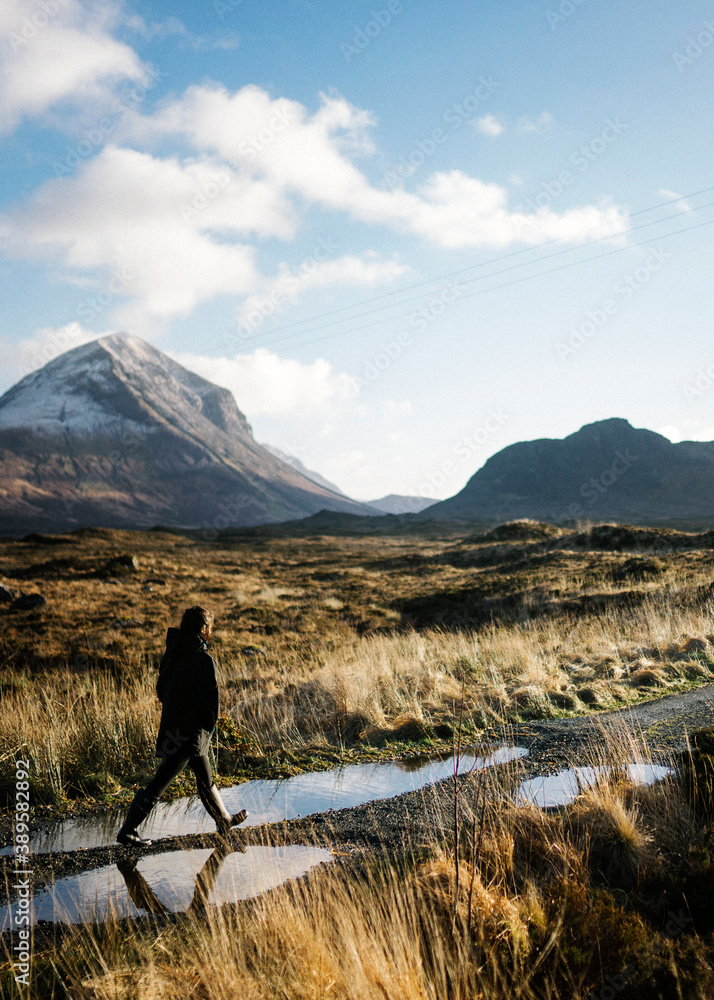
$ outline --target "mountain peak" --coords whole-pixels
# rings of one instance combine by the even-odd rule
[[[21,380],[0,398],[0,493],[6,498],[1,525],[12,531],[87,524],[144,527],[158,523],[209,528],[212,532],[231,525],[249,525],[306,516],[324,508],[355,513],[373,513],[358,503],[308,479],[255,442],[250,427],[230,391],[202,378],[132,333],[110,334],[72,349]]]
[[[578,434],[589,431],[592,428],[615,431],[626,432],[635,430],[631,423],[625,418],[617,417],[606,418],[583,425],[579,430],[573,433]]]
[[[714,444],[690,442],[675,444],[653,431],[633,427],[625,418],[610,418],[588,424],[562,439],[545,438],[511,444],[489,458],[458,494],[430,508],[429,515],[438,518],[455,518],[507,521],[522,517],[557,522],[590,518],[642,523],[679,518],[710,517],[714,475]]]
[[[191,372],[133,333],[126,332],[104,336],[70,350],[24,378],[0,398],[0,427],[30,427],[44,435],[91,434],[103,431],[112,436],[139,433],[157,417],[167,421],[182,420],[194,425],[205,418],[227,434],[252,440],[252,431],[229,390],[219,387]]]

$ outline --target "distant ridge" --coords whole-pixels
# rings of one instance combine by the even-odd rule
[[[417,513],[434,504],[434,500],[417,496],[390,494],[376,500],[366,501],[370,506],[383,513],[396,514]]]
[[[614,418],[588,424],[563,439],[542,439],[510,445],[491,457],[456,495],[434,505],[418,516],[432,519],[504,522],[524,518],[557,523],[590,519],[645,524],[688,520],[714,524],[714,442],[683,442],[675,444],[651,430],[635,429],[626,419]]]
[[[272,445],[263,442],[262,447],[281,460],[295,469],[307,478],[341,496],[346,496],[342,490],[319,473],[306,467],[300,459],[293,455],[291,455]]]
[[[231,393],[188,370],[135,335],[118,333],[72,349],[21,380],[0,398],[0,532],[59,531],[89,525],[109,527],[149,527],[157,524],[205,529],[207,539],[228,526],[247,526],[305,517],[324,509],[356,514],[373,514],[372,509],[309,479],[259,445]]]

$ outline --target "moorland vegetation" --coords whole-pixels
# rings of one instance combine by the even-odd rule
[[[375,537],[339,533],[297,537],[228,531],[209,544],[192,532],[95,530],[0,542],[4,594],[1,654],[0,776],[5,797],[11,792],[13,762],[19,749],[33,760],[32,795],[37,812],[122,803],[151,772],[158,709],[153,687],[165,629],[191,603],[209,605],[218,617],[211,650],[219,665],[224,700],[214,748],[221,780],[294,773],[335,763],[481,743],[504,723],[595,713],[710,682],[714,676],[714,535],[598,524],[569,529],[519,521],[477,533],[459,527]],[[618,739],[591,751],[602,777],[561,810],[544,811],[515,797],[517,763],[465,778],[453,822],[435,822],[432,839],[348,857],[250,902],[176,918],[158,927],[150,920],[77,927],[37,942],[35,996],[108,1000],[169,997],[232,998],[461,998],[710,997],[714,991],[711,897],[714,886],[714,740],[698,733],[669,778],[650,787],[633,785],[622,763],[649,759],[650,750],[624,729]],[[10,956],[6,951],[1,988],[11,997]],[[23,609],[20,595],[41,594],[46,601]],[[439,808],[451,810],[448,789]]]

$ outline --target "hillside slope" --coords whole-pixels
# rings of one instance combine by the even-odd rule
[[[656,432],[634,428],[624,419],[614,418],[589,424],[563,439],[542,439],[510,445],[488,459],[457,495],[432,506],[418,516],[439,519],[491,519],[495,521],[529,518],[557,522],[585,518],[604,519],[643,524],[676,519],[714,519],[714,442],[683,442],[675,444]]]
[[[20,381],[0,398],[0,532],[11,533],[42,529],[63,530],[84,525],[145,527],[157,524],[205,528],[209,533],[231,525],[252,525],[303,517],[324,509],[354,513],[374,513],[369,509],[311,480],[258,445],[232,394],[186,369],[134,335],[110,335],[71,350]]]

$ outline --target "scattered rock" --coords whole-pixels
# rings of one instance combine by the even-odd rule
[[[9,603],[15,600],[19,596],[17,591],[0,585],[0,603]]]
[[[14,600],[10,606],[10,610],[32,610],[46,605],[47,601],[45,597],[38,593],[33,594],[22,594]]]
[[[139,569],[139,562],[136,556],[131,554],[123,554],[114,557],[105,564],[104,571],[110,575],[114,574],[118,575],[137,572]]]
[[[263,654],[266,652],[264,647],[258,645],[250,644],[245,646],[241,647],[241,651],[244,655],[253,656]]]
[[[154,589],[152,585],[147,583],[143,585],[142,590],[146,592],[153,592],[153,588]]]

